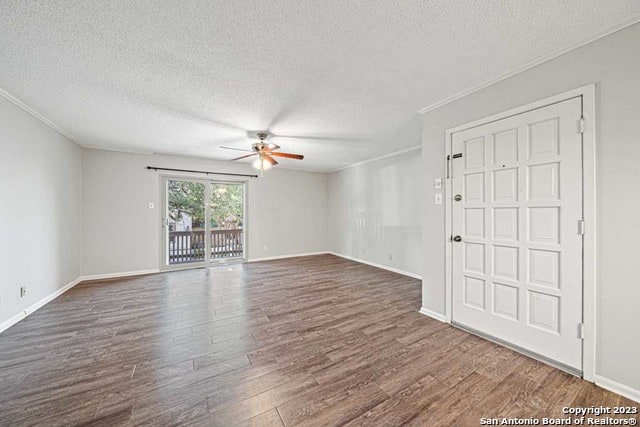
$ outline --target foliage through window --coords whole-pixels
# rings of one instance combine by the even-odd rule
[[[242,227],[243,213],[243,192],[242,185],[236,184],[221,184],[215,183],[211,186],[212,192],[210,202],[211,227],[219,229],[233,229]]]
[[[185,218],[190,221],[190,230],[204,229],[205,215],[204,205],[205,201],[205,185],[197,182],[183,181],[170,181],[168,183],[168,216],[174,222],[185,222]],[[243,190],[241,184],[230,184],[212,183],[210,199],[210,226],[214,229],[234,229],[243,227]]]

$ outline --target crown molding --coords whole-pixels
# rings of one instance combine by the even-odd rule
[[[410,152],[422,149],[422,145],[418,145],[390,153],[382,155],[362,161],[361,161],[334,169],[325,173],[329,174],[341,171],[347,169],[359,166],[384,159],[394,157]]]
[[[416,111],[421,115],[439,108],[471,94],[493,85],[537,66],[570,52],[609,35],[631,26],[640,22],[640,15],[631,20],[613,27],[581,41],[537,58],[528,62],[524,65],[485,82],[426,106]]]
[[[0,95],[49,127],[64,137],[80,147],[85,147],[82,143],[65,130],[50,120],[39,113],[22,101],[2,88],[0,88]]]

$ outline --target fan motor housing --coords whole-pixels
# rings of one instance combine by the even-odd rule
[[[264,150],[268,150],[269,148],[268,144],[263,142],[260,142],[252,144],[252,149],[255,151],[259,152]]]

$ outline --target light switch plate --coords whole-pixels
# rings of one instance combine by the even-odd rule
[[[149,204],[148,205],[150,210],[154,209],[155,207],[155,203],[153,202],[149,202]]]
[[[439,192],[434,194],[434,204],[437,205],[442,205],[443,203],[443,197],[441,192]]]
[[[434,181],[434,188],[437,189],[442,189],[442,178],[436,178]]]

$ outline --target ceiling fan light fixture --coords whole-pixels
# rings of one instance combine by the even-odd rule
[[[292,159],[303,160],[304,156],[299,154],[285,153],[278,151],[281,147],[276,144],[267,143],[265,140],[268,136],[268,132],[260,132],[256,134],[260,142],[253,143],[250,150],[239,150],[242,151],[249,151],[253,153],[231,159],[228,161],[235,161],[258,155],[258,157],[252,164],[254,168],[261,171],[261,176],[263,176],[264,170],[267,170],[280,163],[272,156]],[[221,148],[237,150],[237,148],[229,147],[221,147]]]
[[[265,169],[266,170],[270,169],[272,165],[271,162],[270,162],[261,155],[260,157],[255,160],[252,164],[254,168],[260,170],[262,175]]]

